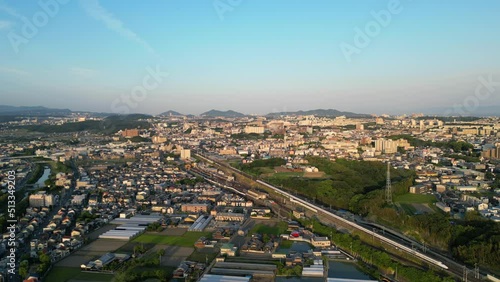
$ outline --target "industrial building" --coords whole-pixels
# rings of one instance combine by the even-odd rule
[[[321,259],[315,259],[314,262],[314,264],[308,267],[304,267],[302,271],[302,276],[307,277],[324,277],[325,272],[323,262]]]
[[[149,224],[159,221],[162,217],[161,215],[136,215],[129,218],[117,218],[110,222],[113,224],[119,225],[114,230],[110,230],[100,235],[99,238],[106,239],[127,240],[127,241],[143,233]]]
[[[242,277],[234,276],[220,275],[206,274],[201,278],[200,282],[246,282],[250,281],[250,277]]]
[[[229,275],[254,275],[274,277],[277,268],[276,265],[264,264],[244,263],[222,262],[217,262],[214,266],[211,271],[212,274]]]
[[[213,216],[209,215],[203,215],[199,217],[198,218],[188,229],[188,231],[196,231],[200,232],[203,231],[212,220],[213,218]]]

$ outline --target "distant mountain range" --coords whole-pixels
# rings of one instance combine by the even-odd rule
[[[288,115],[292,116],[301,115],[312,115],[326,117],[332,117],[345,116],[351,118],[361,118],[370,117],[370,115],[364,114],[360,114],[349,112],[340,111],[333,109],[315,109],[317,110],[313,110],[301,111],[303,110],[292,112],[283,112],[271,113],[266,116],[275,116]]]
[[[0,115],[7,116],[36,116],[59,115],[67,115],[72,113],[72,111],[68,109],[58,109],[48,108],[41,106],[35,106],[31,107],[21,106],[20,107],[4,105],[0,105]]]
[[[95,116],[103,117],[115,115],[111,113],[104,113],[80,111],[72,111],[68,109],[63,109],[49,108],[41,106],[20,106],[20,107],[4,105],[0,105],[0,116],[3,116],[2,120],[8,117],[11,119],[18,118],[25,116],[65,116],[74,113],[88,114]],[[426,114],[456,116],[500,116],[500,106],[481,106],[469,112],[452,111],[448,108],[432,107],[418,111]],[[365,118],[372,115],[335,110],[337,109],[316,109],[314,110],[305,110],[269,113],[267,117],[275,117],[287,115],[295,116],[302,115],[312,115],[326,117],[332,117],[345,116],[349,118]],[[245,114],[231,110],[224,111],[212,109],[199,115],[199,116],[212,118],[217,117],[222,117],[231,118],[248,116]],[[156,116],[176,116],[195,117],[195,115],[187,114],[183,114],[172,110],[168,110]]]
[[[231,110],[225,111],[215,110],[213,109],[211,110],[201,114],[200,116],[205,117],[226,117],[230,118],[239,117],[243,117],[247,115],[237,112]]]

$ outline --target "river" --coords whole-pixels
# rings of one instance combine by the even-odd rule
[[[49,178],[51,171],[50,167],[46,167],[44,168],[44,172],[43,174],[35,184],[35,186],[42,187],[46,186],[45,185],[44,182]]]

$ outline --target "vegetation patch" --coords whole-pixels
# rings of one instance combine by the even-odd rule
[[[412,194],[408,193],[408,194],[399,195],[395,197],[394,201],[396,202],[403,203],[420,203],[420,204],[424,203],[431,204],[437,202],[437,200],[435,196],[431,194]]]
[[[292,246],[294,242],[289,240],[283,240],[280,244],[280,248],[286,249],[290,249]]]
[[[63,282],[68,281],[74,279],[76,280],[105,282],[112,281],[113,275],[111,274],[87,272],[83,272],[78,268],[74,267],[70,267],[54,266],[48,274],[44,279],[44,281],[54,281]]]
[[[214,252],[212,249],[210,252],[204,251],[196,250],[185,260],[190,261],[191,261],[203,263],[208,263],[212,262],[217,256],[218,254],[218,252]]]
[[[116,115],[107,117],[100,121],[92,120],[78,122],[66,123],[59,125],[32,125],[24,126],[21,128],[31,131],[46,133],[54,133],[75,132],[88,131],[109,134],[125,129],[138,128],[149,128],[150,126],[149,122],[141,120],[152,116],[137,114],[132,114],[130,115]]]
[[[404,210],[406,214],[410,215],[410,216],[415,214],[416,213],[416,209],[413,205],[405,203],[400,203],[400,205],[399,206]]]
[[[256,234],[263,234],[279,236],[279,235],[284,233],[287,231],[287,227],[288,227],[286,222],[280,221],[274,226],[272,226],[264,224],[257,224],[249,231],[249,235]]]
[[[260,175],[264,173],[270,173],[274,172],[274,167],[276,167],[287,164],[285,160],[280,158],[272,158],[268,159],[262,159],[256,160],[251,163],[247,164],[237,164],[236,167],[245,172],[255,175]]]

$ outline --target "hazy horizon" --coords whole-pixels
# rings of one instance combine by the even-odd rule
[[[500,20],[496,14],[500,5],[499,1],[410,1],[406,0],[348,1],[252,1],[231,1],[219,0],[203,2],[185,1],[127,2],[126,6],[112,1],[94,0],[82,1],[53,0],[54,5],[47,8],[34,1],[0,0],[0,77],[2,104],[17,106],[40,106],[85,111],[119,113],[123,111],[153,114],[173,110],[186,114],[199,114],[211,109],[230,110],[250,114],[319,109],[334,109],[358,113],[395,114],[429,111],[446,111],[458,104],[470,105],[468,112],[500,104],[498,89],[473,101],[481,78],[492,81],[497,89],[500,78],[500,39],[496,35]],[[357,50],[346,56],[346,45]],[[369,41],[365,44],[355,44],[363,36]],[[144,96],[130,98],[134,91]],[[379,28],[371,31],[375,24]]]

